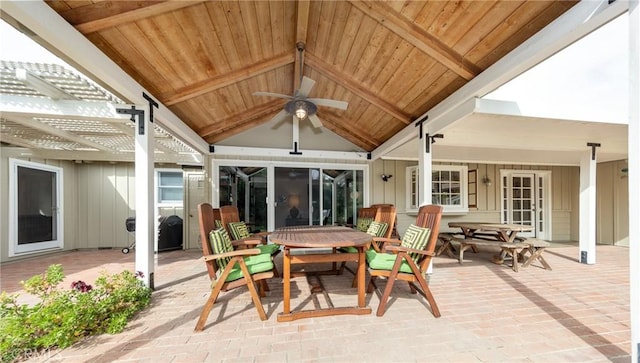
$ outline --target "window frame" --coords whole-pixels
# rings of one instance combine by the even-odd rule
[[[443,214],[466,214],[469,212],[468,199],[468,167],[465,165],[432,165],[432,178],[431,182],[432,196],[433,201],[433,172],[451,171],[460,173],[460,205],[448,204],[439,204],[443,206]],[[418,165],[415,165],[406,167],[406,213],[417,213],[420,201],[419,180],[420,175]]]
[[[169,168],[165,169],[155,169],[155,193],[156,205],[159,207],[169,207],[182,206],[184,202],[184,194],[185,190],[184,183],[184,171],[181,169],[172,169]],[[181,175],[182,184],[178,187],[179,186],[161,186],[162,175],[166,173],[180,173]],[[181,200],[165,200],[161,199],[162,191],[164,189],[176,189],[179,188],[182,190],[182,196],[183,196]]]

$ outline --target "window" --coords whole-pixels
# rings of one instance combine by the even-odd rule
[[[157,198],[158,204],[183,204],[183,175],[182,171],[174,171],[165,170],[157,172]]]
[[[443,205],[445,213],[468,213],[468,200],[467,196],[468,186],[467,180],[468,176],[466,166],[439,165],[433,165],[432,170],[431,186],[432,190],[432,204]],[[414,212],[419,208],[420,199],[419,194],[419,173],[418,166],[407,167],[406,179],[407,183],[407,211]]]

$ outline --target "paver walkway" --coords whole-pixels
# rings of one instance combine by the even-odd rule
[[[553,246],[544,253],[553,270],[549,271],[536,266],[521,269],[517,274],[508,266],[489,263],[490,251],[465,255],[466,262],[461,265],[455,260],[444,256],[436,257],[430,287],[442,313],[442,318],[434,318],[423,299],[410,294],[406,284],[396,284],[387,312],[382,318],[371,315],[325,317],[278,323],[275,316],[283,309],[281,279],[270,279],[271,292],[262,300],[269,320],[260,321],[246,289],[223,293],[214,307],[203,332],[194,334],[193,329],[209,291],[209,281],[198,250],[165,252],[158,255],[155,276],[156,290],[150,307],[131,322],[122,334],[93,337],[65,350],[45,353],[30,360],[55,362],[630,362],[628,248],[598,245],[596,266],[576,263],[578,253],[576,245]],[[20,281],[43,271],[52,263],[62,263],[69,281],[80,279],[91,282],[103,267],[113,272],[124,268],[133,270],[134,254],[124,255],[118,250],[96,250],[65,253],[1,266],[0,285],[3,291],[18,291]],[[352,276],[348,272],[343,276],[323,276],[322,281],[335,305],[355,305],[356,291],[349,288]],[[292,308],[310,305],[309,284],[305,278],[296,278],[292,290]],[[379,294],[367,294],[367,302],[376,312]],[[318,304],[324,305],[323,296],[319,295]]]

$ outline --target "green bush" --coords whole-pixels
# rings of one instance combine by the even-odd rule
[[[81,281],[73,282],[70,290],[59,290],[58,285],[64,278],[62,265],[51,265],[44,274],[34,276],[22,284],[24,290],[39,297],[41,301],[33,306],[17,304],[17,294],[10,295],[5,292],[0,293],[0,355],[2,362],[7,362],[53,348],[64,348],[87,336],[103,333],[115,334],[122,331],[131,317],[150,303],[151,291],[137,276],[128,270],[111,276],[103,272],[95,283],[95,288]]]

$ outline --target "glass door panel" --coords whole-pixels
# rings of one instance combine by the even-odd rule
[[[63,244],[61,230],[62,226],[60,204],[61,206],[61,179],[62,169],[55,167],[11,159],[11,209],[14,213],[10,233],[12,244],[12,254],[31,252],[54,248],[61,248]]]
[[[233,205],[238,208],[240,220],[248,224],[251,230],[256,231],[267,231],[267,168],[263,167],[240,167],[220,166],[219,171],[219,206]]]
[[[286,226],[305,225],[310,225],[310,216],[312,212],[312,201],[310,197],[310,173],[311,169],[304,168],[276,167],[274,171],[275,183],[275,194],[276,198],[275,205],[275,228]]]

